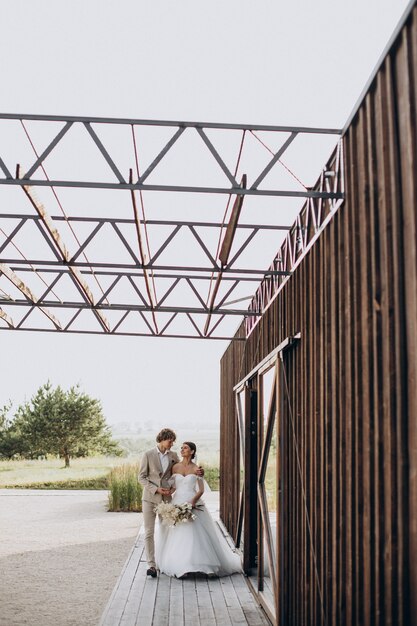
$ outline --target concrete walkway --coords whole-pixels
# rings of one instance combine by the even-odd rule
[[[107,513],[107,491],[72,491],[14,490],[0,490],[0,626],[96,626],[134,543],[143,517],[136,513]]]

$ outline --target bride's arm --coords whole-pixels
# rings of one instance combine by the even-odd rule
[[[197,482],[197,484],[198,490],[193,498],[192,497],[191,503],[193,507],[197,505],[196,504],[204,493],[204,483],[202,479],[198,478],[196,482]]]

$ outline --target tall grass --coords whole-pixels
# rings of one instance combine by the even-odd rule
[[[142,487],[138,481],[139,463],[133,464],[126,464],[113,468],[108,476],[109,494],[109,511],[129,511],[140,512],[142,509]]]
[[[204,466],[203,464],[204,470],[204,477],[209,486],[212,491],[219,491],[219,468],[211,466]]]

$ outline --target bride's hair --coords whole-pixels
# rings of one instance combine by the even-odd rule
[[[196,455],[196,453],[197,447],[196,449],[196,444],[190,441],[185,441],[183,443],[189,446],[192,451],[192,455],[191,458],[193,461]]]

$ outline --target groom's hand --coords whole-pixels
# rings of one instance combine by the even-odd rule
[[[170,489],[162,488],[157,488],[156,492],[162,495],[163,496],[167,496],[171,495],[171,493]]]
[[[204,470],[200,465],[196,471],[196,473],[199,477],[203,477],[204,475]]]

